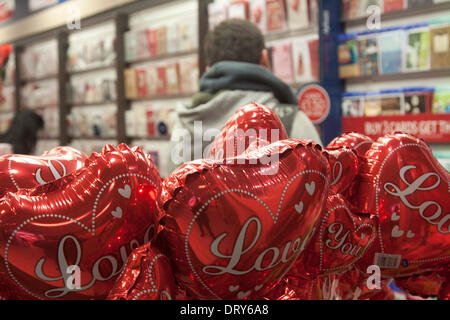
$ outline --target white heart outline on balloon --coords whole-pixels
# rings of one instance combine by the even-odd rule
[[[379,218],[380,215],[379,210],[379,193],[381,189],[380,184],[381,175],[385,165],[388,160],[394,153],[400,149],[407,147],[419,147],[423,149],[428,152],[430,152],[429,148],[423,145],[415,143],[406,143],[408,144],[401,145],[397,147],[388,154],[383,161],[380,167],[380,169],[376,177],[375,190],[376,190],[375,195],[375,204],[376,214]],[[446,256],[438,258],[421,259],[413,261],[408,260],[408,264],[416,264],[444,260],[450,258],[450,256]],[[378,223],[378,236],[382,253],[385,253],[384,245],[383,243],[382,236],[381,223]],[[449,191],[450,189],[450,181],[448,181],[449,185]]]
[[[350,210],[344,205],[337,205],[328,211],[322,220],[319,235],[320,260],[319,265],[319,271],[335,271],[347,268],[348,267],[353,264],[363,256],[363,254],[356,260],[352,262],[345,265],[333,268],[323,268],[323,239],[324,229],[327,220],[330,213],[335,211],[338,209],[345,209],[349,215],[356,233],[363,228],[368,227],[372,229],[372,234],[376,233],[374,225],[365,223],[357,227],[355,221],[351,218],[352,214]],[[373,240],[366,249],[366,250],[373,244]]]
[[[213,292],[211,288],[201,279],[194,267],[192,263],[191,258],[189,252],[189,238],[191,230],[195,221],[198,217],[206,208],[209,204],[211,202],[228,193],[234,192],[238,193],[242,193],[251,197],[256,200],[265,207],[267,211],[271,216],[273,220],[273,224],[276,224],[281,207],[284,200],[285,193],[294,180],[303,175],[310,173],[317,174],[323,178],[324,178],[326,187],[329,187],[329,181],[327,177],[321,172],[317,170],[306,170],[296,174],[286,185],[282,193],[276,214],[274,215],[271,209],[267,205],[266,203],[250,192],[245,190],[232,188],[221,192],[213,196],[196,212],[189,225],[186,232],[185,239],[185,252],[186,258],[192,272],[197,279],[204,288],[216,298],[220,300],[221,298]],[[293,263],[296,261],[294,259]]]
[[[152,286],[152,288],[151,289],[147,289],[139,292],[133,296],[132,300],[136,300],[141,296],[148,293],[156,293],[159,291],[158,290],[153,280],[153,271],[154,263],[160,258],[166,258],[169,262],[170,265],[170,261],[167,256],[166,256],[162,254],[157,254],[152,260],[149,267],[147,274],[147,276]],[[170,300],[172,300],[171,294],[166,291],[167,290],[162,290],[160,296],[160,300],[162,300],[161,298],[163,294]]]
[[[90,228],[85,225],[77,220],[62,215],[50,214],[44,214],[32,217],[26,220],[13,231],[10,236],[5,247],[4,251],[5,253],[4,257],[5,266],[9,275],[18,286],[22,289],[28,294],[40,300],[45,300],[37,295],[36,295],[27,289],[19,282],[13,274],[9,266],[8,259],[8,251],[11,244],[12,239],[19,230],[29,223],[37,219],[48,218],[57,218],[64,219],[67,221],[71,221],[90,232],[94,237],[95,233],[95,213],[100,196],[103,192],[107,186],[108,186],[113,182],[121,178],[134,177],[141,178],[149,182],[157,189],[156,183],[153,182],[153,180],[140,174],[130,173],[118,175],[111,179],[105,184],[97,195],[93,206],[92,213],[92,223]]]

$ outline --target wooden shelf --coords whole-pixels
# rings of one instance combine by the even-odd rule
[[[38,140],[51,141],[55,140],[59,140],[61,138],[59,137],[38,137]]]
[[[142,97],[128,99],[129,101],[134,102],[144,101],[161,100],[184,99],[182,98],[190,98],[196,93],[181,93],[179,94],[159,95],[156,96]]]
[[[79,70],[68,70],[67,73],[70,76],[84,74],[94,72],[102,71],[110,69],[113,69],[115,66],[115,64],[110,64],[112,65],[108,65],[91,68]]]
[[[137,64],[141,63],[152,62],[169,59],[177,58],[195,54],[198,54],[198,49],[194,49],[194,50],[183,51],[179,52],[171,53],[163,55],[160,55],[152,57],[143,58],[127,61],[125,62],[130,65],[133,64]]]
[[[381,21],[386,21],[393,20],[410,17],[416,15],[420,15],[448,10],[450,10],[450,2],[446,2],[444,3],[435,4],[429,5],[424,5],[412,8],[403,9],[403,10],[392,11],[384,13],[380,16]],[[367,16],[364,17],[348,19],[342,19],[342,21],[347,27],[351,27],[365,25],[367,21]]]
[[[22,106],[22,108],[33,110],[36,110],[49,108],[58,107],[59,104],[57,103],[53,103],[55,104],[47,104],[32,106]]]
[[[442,69],[430,70],[410,72],[391,74],[381,74],[377,75],[365,76],[350,78],[346,78],[340,79],[345,81],[350,84],[365,82],[377,82],[399,80],[404,80],[414,78],[429,78],[446,77],[450,77],[450,68],[444,68]]]
[[[165,141],[170,141],[170,136],[160,136],[148,137],[150,136],[144,137],[140,137],[134,136],[132,137],[127,137],[128,139],[133,140],[148,140]]]
[[[68,137],[72,140],[81,140],[94,141],[99,140],[97,141],[108,140],[118,140],[118,138],[117,136],[113,137],[97,137],[89,136],[87,137]]]
[[[43,81],[50,80],[55,80],[56,82],[58,76],[56,75],[48,75],[44,76],[35,78],[23,79],[20,80],[21,84],[24,85],[28,83]]]
[[[71,107],[88,107],[93,106],[108,105],[112,105],[117,104],[117,102],[116,100],[112,100],[110,101],[101,101],[97,102],[81,103],[74,103],[68,102],[67,105]]]
[[[4,110],[0,109],[0,114],[14,114],[15,112],[15,110],[14,109],[10,110]]]
[[[280,40],[285,38],[296,37],[305,36],[303,35],[317,34],[318,32],[318,27],[313,25],[309,25],[308,27],[300,29],[293,30],[277,31],[270,32],[266,34],[265,35],[265,40],[268,41],[273,41]]]

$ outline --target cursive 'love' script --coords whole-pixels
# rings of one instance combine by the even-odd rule
[[[261,235],[262,229],[261,221],[256,217],[251,217],[242,227],[236,239],[231,255],[226,255],[220,252],[219,248],[221,243],[229,234],[223,233],[214,240],[210,247],[211,253],[218,258],[229,260],[227,266],[210,265],[203,267],[202,271],[207,274],[216,276],[225,274],[240,275],[244,275],[249,273],[254,270],[259,271],[263,271],[271,269],[282,263],[292,262],[293,258],[297,257],[299,253],[303,251],[309,239],[315,231],[313,227],[303,241],[300,236],[293,241],[288,241],[284,246],[282,253],[278,247],[270,247],[261,252],[256,258],[252,266],[246,270],[237,270],[237,266],[244,255],[248,254],[257,243]],[[244,243],[247,236],[247,230],[253,223],[257,229],[254,237],[248,247],[244,247]],[[272,260],[265,266],[263,265],[266,255],[271,255],[268,253],[272,253]]]
[[[438,187],[441,181],[441,179],[439,175],[433,172],[426,173],[420,176],[412,182],[407,181],[405,175],[409,170],[416,169],[417,166],[409,165],[401,168],[399,172],[400,178],[407,186],[403,191],[396,184],[388,182],[384,184],[384,189],[388,194],[399,197],[405,206],[411,209],[418,210],[421,217],[429,223],[436,226],[439,233],[446,234],[450,233],[450,229],[448,225],[445,231],[444,228],[445,224],[450,221],[450,213],[444,214],[441,218],[442,208],[440,204],[434,201],[427,200],[417,205],[411,204],[406,197],[417,191],[429,191]],[[431,185],[427,187],[421,187],[428,179],[433,179],[433,177],[437,180]],[[435,211],[427,210],[429,208],[435,208]]]

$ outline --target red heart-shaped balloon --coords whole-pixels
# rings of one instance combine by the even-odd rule
[[[422,274],[405,277],[399,277],[395,278],[395,282],[396,286],[411,295],[418,296],[425,298],[432,297],[438,297],[439,293],[440,292],[445,281],[445,277],[434,271]]]
[[[240,155],[250,148],[253,149],[281,140],[288,139],[288,136],[282,123],[274,111],[263,105],[252,103],[241,108],[233,114],[207,149],[206,158],[220,160],[235,157]]]
[[[350,207],[341,195],[331,193],[328,197],[326,206],[321,215],[317,230],[306,249],[300,256],[289,273],[289,277],[312,280],[317,277],[345,270],[364,255],[367,249],[373,242],[375,235],[375,227],[374,222],[368,216],[358,215],[350,211]]]
[[[115,284],[108,296],[108,300],[171,300],[175,298],[178,291],[170,264],[169,259],[149,244],[147,244],[134,250],[130,256],[121,274],[117,279]]]
[[[19,190],[33,188],[51,182],[67,175],[83,167],[85,161],[88,157],[83,153],[71,147],[58,147],[46,152],[40,156],[16,155],[8,155],[0,157],[0,197],[9,192],[15,192]]]
[[[331,173],[331,179],[330,188],[332,192],[344,194],[345,192],[353,182],[358,173],[359,163],[358,157],[354,151],[345,147],[333,149],[327,148],[325,149],[328,154],[329,161]]]
[[[434,269],[449,262],[450,256],[450,175],[433,156],[429,147],[421,140],[407,134],[395,133],[379,138],[365,154],[365,159],[360,171],[358,185],[354,187],[357,192],[351,199],[352,203],[362,212],[370,213],[376,216],[378,221],[377,239],[363,258],[357,262],[364,271],[370,265],[377,265],[381,267],[382,274],[387,277],[411,275]]]
[[[291,296],[299,300],[335,300],[337,296],[336,292],[338,283],[335,274],[328,274],[330,275],[320,276],[314,279],[310,280],[295,278],[291,278],[289,277],[285,279],[286,292]],[[279,300],[283,299],[286,296],[284,295],[280,297],[277,299]],[[291,292],[295,292],[295,295]]]
[[[0,281],[6,282],[11,290],[15,290],[15,297],[46,299],[105,299],[131,250],[149,241],[154,233],[159,218],[156,203],[156,199],[161,186],[161,181],[157,170],[140,149],[131,150],[125,144],[118,147],[106,146],[101,154],[92,154],[84,167],[65,177],[48,184],[32,189],[7,194],[0,203]]]
[[[445,280],[441,287],[438,298],[440,300],[450,300],[450,265],[445,265],[444,268],[445,272],[443,274],[443,278],[444,276]]]
[[[360,156],[364,156],[365,152],[370,149],[371,146],[374,141],[369,137],[359,133],[347,133],[340,136],[331,141],[327,147],[328,148],[333,149],[337,148],[346,147],[353,150]]]
[[[223,164],[210,160],[200,160],[188,163],[171,174],[164,182],[159,206],[164,213],[161,223],[164,227],[156,239],[158,246],[172,261],[177,282],[197,299],[250,299],[262,296],[287,273],[310,239],[325,203],[329,180],[329,166],[320,146],[298,140],[284,140],[256,150],[242,158],[237,158],[234,164]]]
[[[385,280],[380,278],[378,283],[369,277],[373,274],[367,274],[362,272],[355,268],[351,268],[343,272],[335,273],[337,284],[335,295],[341,300],[392,300],[396,298],[389,286],[391,279]]]

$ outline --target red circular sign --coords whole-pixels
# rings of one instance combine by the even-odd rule
[[[318,124],[324,121],[327,117],[330,111],[330,99],[328,94],[324,88],[318,85],[313,84],[307,86],[302,89],[299,95],[298,104],[299,108],[307,115],[314,124]]]

